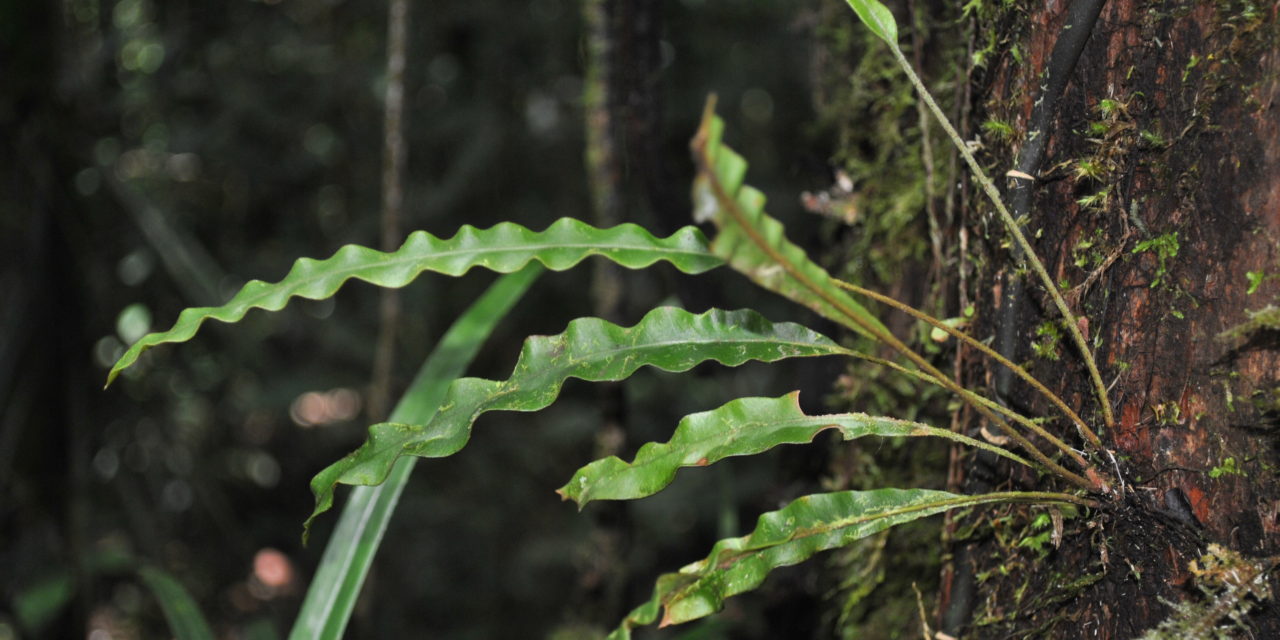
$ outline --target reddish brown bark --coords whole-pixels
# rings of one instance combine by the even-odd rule
[[[1070,296],[1087,323],[1119,423],[1103,438],[1119,457],[1133,497],[1080,524],[1058,552],[986,581],[970,622],[967,637],[1001,637],[1022,630],[1049,637],[1132,638],[1167,618],[1172,603],[1197,597],[1187,568],[1211,540],[1252,557],[1280,555],[1280,404],[1280,333],[1264,331],[1232,343],[1215,337],[1280,297],[1280,278],[1266,277],[1252,294],[1248,273],[1280,274],[1280,54],[1274,5],[1253,9],[1241,3],[1143,3],[1114,0],[1107,5],[1062,100],[1029,227],[1052,276],[1083,287]],[[1022,50],[1021,63],[1008,50],[975,79],[974,96],[989,96],[975,111],[974,131],[986,117],[999,118],[1024,131],[1041,72],[1061,25],[1066,2],[1051,2],[1015,19],[1010,42]],[[1100,415],[1078,358],[1064,340],[1057,363],[1039,357],[1029,348],[1037,326],[1053,316],[1050,304],[1035,294],[1019,311],[1020,347],[1014,361],[1034,361],[1032,372],[1097,423]],[[1254,637],[1280,637],[1280,609],[1273,601],[1257,606],[1249,619]],[[1000,546],[989,541],[973,545],[976,574],[1001,567]],[[1105,153],[1110,164],[1100,179],[1078,179],[1070,162]],[[1176,233],[1177,255],[1161,259],[1155,250],[1136,250],[1141,242]],[[1063,599],[1028,611],[1026,591],[1062,591]],[[1011,166],[1014,149],[990,149],[996,174]],[[1109,204],[1091,209],[1076,201],[1110,187]],[[1179,525],[1179,496],[1184,495],[1198,524]],[[1024,388],[1017,397],[1040,416],[1051,413]],[[1095,574],[1099,579],[1087,586],[1063,590],[1061,582]],[[999,294],[997,269],[989,269],[984,289]],[[1210,476],[1232,459],[1240,472]],[[1109,120],[1098,108],[1103,99],[1115,101]],[[1106,134],[1089,133],[1090,122],[1106,121]],[[990,324],[999,304],[989,300],[983,313]],[[992,249],[990,265],[1009,260],[1000,249]]]

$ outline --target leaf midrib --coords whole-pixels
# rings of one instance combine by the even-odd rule
[[[843,424],[831,415],[824,416],[806,416],[796,419],[781,419],[765,421],[753,420],[744,422],[729,428],[728,433],[737,434],[749,429],[777,429],[794,426],[799,427],[819,426],[825,428],[816,432],[810,437],[815,437],[827,428],[839,429],[843,432],[856,431],[861,426]],[[679,448],[689,449],[725,439],[722,434],[711,434],[673,444],[675,439],[661,444],[663,451],[642,461],[638,457],[629,463],[623,461],[626,467],[623,471],[643,470],[675,457],[681,461],[676,470],[688,466],[684,464],[684,457]],[[859,413],[860,414],[845,414],[859,418],[841,418],[841,420],[861,419],[867,421],[878,421],[911,428],[912,432],[919,423],[884,417],[877,417]],[[708,462],[714,462],[725,458],[753,454],[752,453],[734,453]],[[892,434],[891,437],[916,435],[911,433]],[[604,479],[598,477],[597,482]]]

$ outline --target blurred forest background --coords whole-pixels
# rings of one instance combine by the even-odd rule
[[[354,283],[329,302],[296,302],[280,314],[253,313],[237,327],[213,324],[187,345],[158,349],[104,393],[105,371],[130,341],[171,324],[183,307],[219,304],[250,278],[279,279],[298,256],[325,257],[345,243],[380,246],[388,18],[385,0],[57,0],[0,2],[0,256],[0,638],[165,638],[167,625],[138,570],[159,567],[188,589],[222,638],[277,638],[288,630],[336,515],[323,517],[309,547],[300,545],[300,524],[311,509],[310,476],[363,441],[380,319],[378,290]],[[707,93],[718,92],[733,143],[751,162],[751,182],[772,195],[771,213],[789,224],[793,239],[832,255],[879,235],[803,211],[801,193],[832,214],[823,191],[837,181],[833,166],[860,162],[858,125],[890,138],[916,117],[909,93],[888,93],[878,121],[856,124],[869,98],[849,95],[846,77],[865,42],[844,2],[444,1],[412,4],[404,81],[406,168],[400,237],[417,228],[448,237],[463,223],[484,227],[508,219],[538,230],[560,217],[637,222],[664,236],[689,221],[690,139]],[[796,448],[682,477],[670,491],[630,506],[594,505],[581,515],[552,491],[599,451],[630,453],[644,440],[665,439],[680,417],[743,395],[776,395],[801,387],[811,408],[822,409],[841,373],[838,364],[784,364],[728,371],[707,365],[682,378],[645,371],[620,391],[576,384],[546,413],[486,416],[463,455],[420,465],[393,522],[350,629],[349,637],[594,637],[647,595],[653,577],[699,557],[717,537],[740,534],[759,513],[816,488],[850,486],[847,470],[873,464],[819,447]],[[690,279],[660,266],[642,273],[602,275],[588,268],[545,276],[482,352],[471,375],[506,376],[526,335],[559,332],[570,319],[600,312],[628,325],[657,303],[758,309],[771,318],[824,325],[725,272]],[[661,637],[830,637],[837,626],[840,573],[817,566],[782,572],[715,620]],[[494,278],[478,272],[456,280],[427,276],[401,292],[390,390],[400,390],[450,321]],[[596,203],[586,156],[591,64],[605,68],[613,154],[606,218]],[[875,264],[828,261],[878,282],[928,250],[918,241],[878,244]],[[869,205],[898,213],[894,229],[922,230],[917,200]],[[592,10],[613,53],[592,60]],[[913,392],[874,388],[874,404],[891,405]]]

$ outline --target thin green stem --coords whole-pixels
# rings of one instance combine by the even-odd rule
[[[986,494],[990,495],[998,495],[1006,498],[1010,501],[1039,503],[1052,502],[1065,502],[1092,508],[1099,508],[1100,504],[1094,500],[1075,495],[1058,492],[1002,492],[997,494]]]
[[[1089,474],[1092,466],[1082,455],[1048,432],[1042,427],[1023,415],[964,387],[960,387],[959,395],[971,404],[984,406],[993,411],[1004,415],[1045,439],[1068,456]],[[942,387],[947,388],[938,378],[922,371],[909,369],[891,361],[851,350],[847,353],[853,357],[884,366],[922,381]]]
[[[1060,410],[1074,423],[1084,438],[1100,452],[1104,449],[1099,438],[1076,413],[1060,398],[1023,368],[1009,360],[985,344],[932,316],[892,298],[871,290],[835,278],[837,286],[885,304],[925,322],[945,332],[993,359],[1000,364],[1008,368],[1027,382]]]
[[[709,177],[708,182],[720,207],[732,217],[754,245],[801,285],[815,294],[844,317],[846,326],[857,329],[885,344],[937,379],[947,389],[963,397],[965,390],[894,336],[871,323],[816,283],[772,246],[751,223],[737,201],[727,193],[718,179],[706,154],[706,133],[701,129],[692,144],[699,171]],[[1108,485],[1090,465],[1085,468],[1090,480],[1072,472],[1049,458],[1007,422],[979,403],[972,403],[975,409],[1012,439],[1040,464],[1071,483],[1087,490],[1108,490]],[[709,100],[706,108],[709,112],[714,109],[714,100]]]
[[[963,157],[983,189],[995,206],[1002,220],[1018,244],[1022,247],[1025,258],[1041,280],[1062,316],[1062,321],[1070,333],[1080,352],[1090,376],[1108,428],[1114,427],[1115,423],[1107,392],[1091,350],[1079,329],[1077,321],[1054,282],[1004,203],[998,190],[980,166],[964,141],[956,131],[902,53],[899,47],[891,44],[890,48],[899,64]]]

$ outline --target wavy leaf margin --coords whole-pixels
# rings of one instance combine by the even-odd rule
[[[1007,492],[969,496],[924,489],[879,489],[868,491],[848,491],[802,496],[779,510],[761,515],[754,530],[746,536],[725,539],[716,543],[707,557],[659,578],[649,601],[634,609],[609,636],[608,640],[628,640],[632,628],[659,621],[659,627],[682,623],[709,615],[719,610],[727,598],[757,588],[773,569],[800,563],[821,551],[838,548],[893,526],[956,508],[999,502],[1072,502],[1070,495],[1035,492]]]
[[[725,123],[715,112],[715,95],[707,99],[701,124],[690,145],[698,171],[693,183],[692,194],[695,222],[713,222],[719,231],[710,244],[710,251],[725,260],[731,267],[763,287],[812,310],[822,316],[878,341],[891,334],[878,318],[838,287],[834,278],[823,268],[809,258],[806,252],[787,238],[783,224],[764,211],[766,195],[743,182],[748,166],[746,160],[722,141]]]
[[[602,256],[622,266],[635,269],[647,267],[660,260],[669,262],[683,273],[698,274],[719,266],[724,262],[709,252],[707,239],[697,227],[684,227],[667,238],[657,238],[638,225],[624,224],[602,230],[572,218],[561,218],[539,233],[508,221],[483,230],[466,224],[451,238],[441,239],[425,231],[414,231],[397,251],[384,252],[357,245],[346,245],[326,259],[299,258],[284,279],[272,284],[256,279],[244,285],[230,301],[218,307],[200,307],[184,309],[170,330],[148,334],[130,346],[108,373],[107,386],[148,349],[159,344],[184,342],[192,338],[207,319],[236,323],[254,308],[278,312],[294,297],[316,300],[330,298],[347,280],[356,279],[384,287],[403,287],[427,270],[457,277],[477,266],[505,274],[517,271],[534,260],[554,271],[565,271],[590,256]]]
[[[592,500],[631,500],[653,495],[668,486],[681,468],[708,466],[728,457],[754,455],[780,445],[809,443],[823,431],[836,430],[845,441],[868,436],[891,437],[929,436],[943,438],[988,451],[1028,466],[1028,461],[1004,449],[946,430],[911,421],[858,413],[809,416],[799,406],[799,391],[775,398],[754,397],[737,399],[713,410],[689,415],[682,419],[669,442],[643,444],[632,463],[613,456],[599,459],[583,467],[557,492],[564,500],[572,500],[581,508]]]
[[[446,457],[465,447],[475,420],[487,411],[537,411],[553,403],[566,379],[577,378],[589,381],[622,381],[644,365],[680,373],[708,360],[734,367],[751,360],[771,362],[787,358],[850,354],[847,350],[821,334],[795,323],[773,323],[752,310],[728,311],[713,309],[698,315],[674,307],[660,307],[649,312],[633,327],[623,327],[592,317],[572,321],[563,333],[555,336],[535,336],[526,340],[511,376],[503,381],[464,377],[451,383],[436,415],[425,425],[382,423],[370,427],[368,439],[359,449],[321,471],[310,483],[317,504],[303,529],[332,505],[335,485],[374,485],[383,481],[399,456]]]
[[[356,487],[349,495],[323,553],[289,635],[289,640],[338,640],[342,638],[356,602],[402,492],[409,482],[416,458],[409,457],[398,460],[386,480],[381,485]],[[425,422],[433,416],[450,383],[462,375],[492,331],[545,270],[534,262],[518,272],[501,276],[454,323],[440,339],[391,414],[391,420]]]

